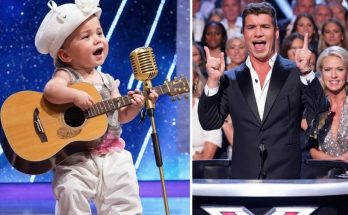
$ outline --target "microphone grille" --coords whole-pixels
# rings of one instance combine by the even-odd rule
[[[132,69],[135,77],[135,79],[142,81],[143,81],[154,78],[157,75],[158,71],[157,64],[156,66],[155,56],[151,47],[141,47],[134,50],[130,53],[130,57]]]

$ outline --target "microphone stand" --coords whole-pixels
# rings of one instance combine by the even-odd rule
[[[155,106],[152,101],[148,98],[145,102],[145,105],[147,113],[150,118],[151,121],[152,131],[151,137],[153,142],[153,147],[156,161],[156,165],[159,169],[160,176],[162,188],[162,191],[166,215],[169,215],[169,209],[167,196],[165,183],[163,169],[162,167],[163,165],[160,147],[155,122],[154,116],[154,112]],[[149,95],[150,91],[151,87],[152,87],[151,80],[145,80],[144,83],[144,89]]]

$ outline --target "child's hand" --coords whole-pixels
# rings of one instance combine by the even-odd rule
[[[156,91],[152,89],[150,89],[150,95],[149,93],[150,98],[153,103],[157,103],[156,102],[159,96],[158,95]]]
[[[136,91],[129,91],[128,94],[131,98],[131,107],[139,109],[142,108],[145,102],[145,99],[143,95],[141,94],[139,89],[134,90]]]
[[[79,90],[76,90],[75,93],[74,99],[73,101],[74,105],[75,105],[83,110],[85,110],[89,108],[95,104],[92,97],[87,93],[83,91]]]

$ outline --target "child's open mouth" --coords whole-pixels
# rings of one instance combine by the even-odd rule
[[[93,54],[94,55],[101,55],[103,50],[103,48],[100,48],[96,50]]]

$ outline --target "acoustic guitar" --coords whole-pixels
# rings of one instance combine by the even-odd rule
[[[131,98],[127,95],[107,100],[103,100],[98,92],[91,84],[85,83],[77,83],[70,86],[70,87],[84,91],[91,95],[96,103],[94,106],[84,111],[72,104],[59,105],[50,103],[44,98],[42,93],[33,91],[23,91],[15,93],[6,99],[1,108],[1,124],[7,140],[1,141],[3,150],[7,158],[13,167],[24,173],[31,174],[41,174],[46,172],[53,168],[60,163],[70,155],[77,152],[89,151],[97,146],[97,141],[92,141],[98,139],[106,132],[108,125],[107,112],[112,111],[131,104]],[[160,95],[167,94],[171,96],[189,92],[189,85],[186,77],[181,77],[168,82],[167,80],[163,85],[152,88]],[[148,92],[144,91],[142,93],[147,100],[149,96]]]

